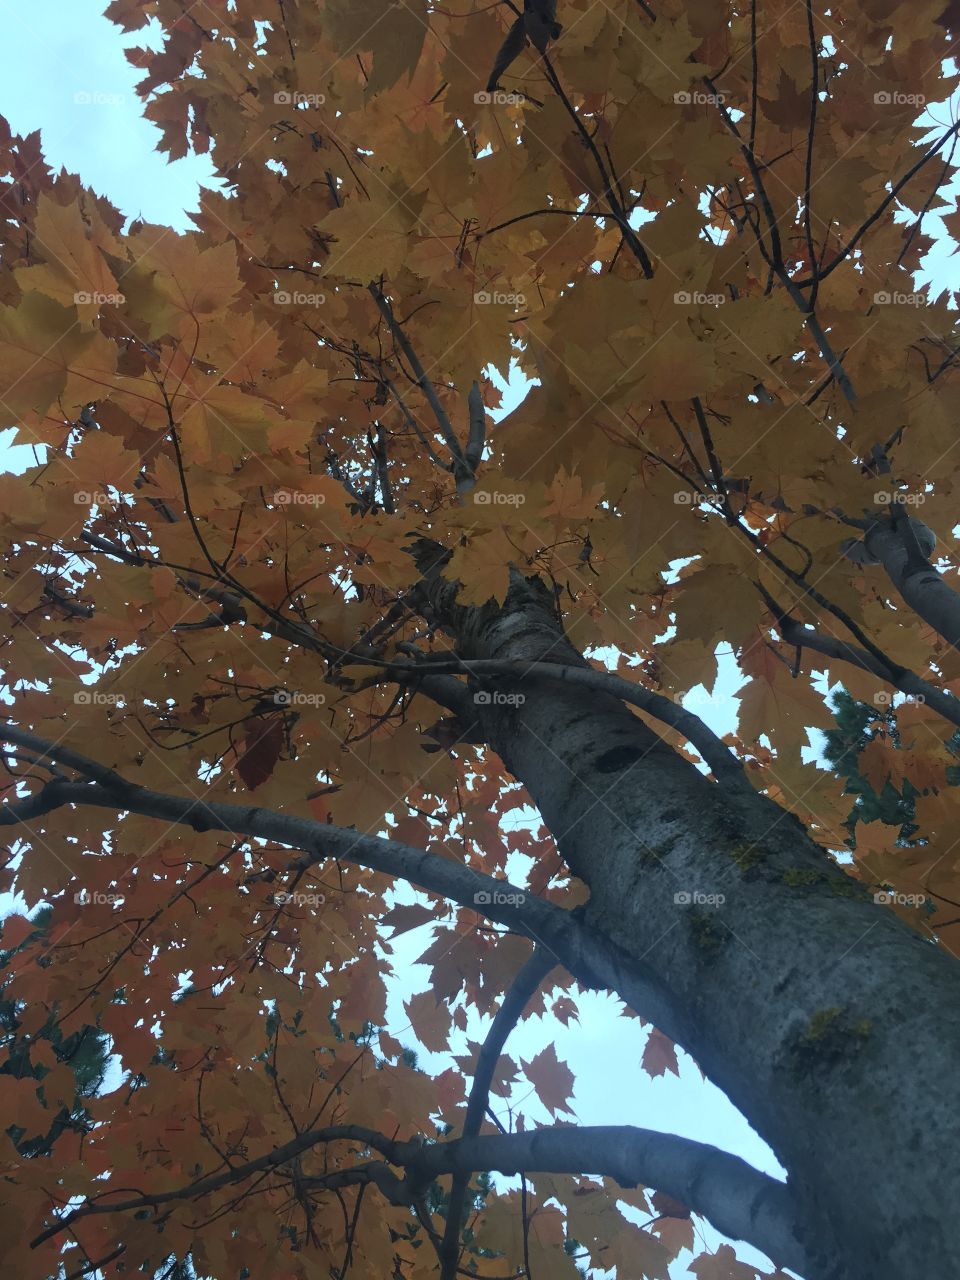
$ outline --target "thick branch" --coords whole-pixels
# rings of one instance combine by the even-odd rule
[[[485,1135],[415,1148],[405,1143],[395,1153],[407,1166],[409,1179],[412,1167],[418,1177],[435,1178],[444,1174],[479,1170],[496,1171],[506,1175],[545,1173],[598,1174],[614,1178],[622,1187],[648,1186],[665,1192],[706,1218],[725,1235],[752,1243],[779,1265],[805,1272],[806,1256],[796,1237],[793,1198],[787,1186],[753,1168],[741,1159],[711,1146],[675,1136],[627,1126],[540,1128],[528,1133]]]
[[[434,700],[456,712],[464,719],[468,712],[471,697],[466,690],[458,691],[455,681],[440,679],[441,673],[460,672],[477,675],[486,673],[513,676],[541,676],[588,686],[613,695],[645,712],[679,732],[699,753],[717,778],[735,785],[749,786],[737,757],[700,718],[669,698],[610,673],[552,663],[517,663],[495,660],[467,662],[453,655],[440,661],[431,661],[416,665],[393,662],[339,650],[295,624],[274,625],[258,620],[259,628],[337,661],[352,660],[383,667],[385,677],[411,683]],[[93,535],[83,535],[99,549],[130,563],[153,567],[159,563],[145,558],[137,558],[124,547]],[[223,599],[224,607],[236,607],[238,597],[232,592],[206,589],[195,579],[185,578],[184,585],[213,599]],[[471,439],[478,439],[471,430]]]
[[[109,1191],[65,1214],[31,1241],[31,1247],[35,1248],[64,1231],[79,1219],[111,1213],[132,1212],[184,1200],[195,1200],[228,1186],[244,1181],[257,1173],[280,1167],[318,1144],[339,1141],[348,1141],[377,1151],[391,1158],[396,1144],[378,1132],[354,1125],[342,1125],[304,1132],[289,1142],[242,1165],[232,1167],[218,1174],[212,1174],[170,1191],[129,1197],[121,1200],[111,1199]],[[356,1174],[367,1170],[368,1180],[377,1182],[384,1191],[396,1194],[401,1182],[383,1164],[373,1165],[365,1164],[345,1172]],[[351,1180],[355,1182],[363,1180],[355,1175]],[[378,1173],[368,1174],[375,1167]],[[386,1177],[378,1176],[381,1169]]]
[[[791,617],[759,583],[758,588],[773,613],[785,642],[798,648],[806,648],[831,658],[849,663],[873,675],[907,695],[930,706],[947,720],[960,727],[960,700],[905,668],[898,668],[894,674],[868,652],[837,637],[825,636],[813,628]]]
[[[166,1192],[107,1201],[109,1193],[64,1215],[30,1242],[35,1248],[81,1219],[111,1213],[134,1212],[180,1201],[193,1200],[247,1180],[255,1174],[276,1169],[318,1144],[341,1140],[351,1141],[381,1152],[390,1163],[406,1170],[402,1181],[382,1162],[369,1162],[313,1176],[298,1174],[301,1187],[318,1190],[375,1182],[392,1204],[411,1204],[425,1184],[443,1175],[483,1170],[507,1175],[544,1173],[595,1174],[612,1177],[623,1187],[648,1186],[667,1193],[706,1218],[722,1233],[755,1245],[777,1264],[802,1272],[806,1269],[805,1252],[796,1237],[794,1198],[786,1185],[756,1170],[741,1159],[711,1146],[673,1135],[627,1126],[565,1127],[545,1128],[526,1133],[485,1135],[426,1145],[419,1139],[400,1143],[357,1126],[341,1126],[308,1132],[250,1162]]]
[[[486,414],[479,385],[475,380],[468,394],[469,433],[466,454],[466,462],[474,476],[481,461],[484,445],[486,429]]]
[[[481,678],[498,675],[514,678],[539,677],[583,686],[607,693],[645,712],[679,732],[699,753],[718,779],[748,786],[740,761],[702,719],[669,698],[608,672],[598,671],[588,666],[576,667],[559,663],[492,659],[466,660],[451,655],[449,659],[444,658],[422,664],[421,670],[436,673],[442,671],[461,671]],[[415,668],[394,662],[387,667],[387,676],[414,675]],[[483,699],[475,695],[474,701],[479,703]]]
[[[867,532],[864,540],[870,553],[881,563],[898,591],[913,611],[954,647],[960,648],[960,594],[954,591],[920,551],[915,536],[911,537],[908,521],[902,520],[899,528],[892,522],[880,521]]]
[[[482,873],[456,861],[396,841],[255,806],[243,806],[155,792],[125,781],[121,776],[70,749],[43,740],[9,723],[0,732],[0,740],[27,747],[97,780],[77,783],[55,778],[31,798],[0,805],[0,826],[20,825],[64,805],[75,804],[137,813],[201,831],[217,830],[279,843],[304,852],[290,870],[302,870],[329,857],[368,867],[464,906],[536,941],[585,986],[616,991],[627,1004],[680,1045],[690,1045],[690,1031],[661,979],[654,977],[652,968],[633,960],[574,915],[505,881]]]
[[[495,1071],[506,1041],[530,1000],[554,965],[554,957],[537,947],[516,977],[493,1021],[478,1057],[463,1130],[463,1140],[479,1135]],[[459,1241],[463,1208],[472,1171],[455,1172],[448,1202],[446,1227],[440,1251],[441,1280],[454,1280],[459,1262]]]

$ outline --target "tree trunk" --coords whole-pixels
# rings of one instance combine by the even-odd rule
[[[801,1206],[803,1243],[815,1266],[808,1280],[899,1280],[912,1275],[960,1276],[960,1222],[947,1189],[960,1184],[960,1116],[948,1084],[960,1049],[959,967],[954,958],[913,932],[822,852],[794,817],[765,797],[712,782],[613,696],[527,677],[521,685],[498,679],[496,690],[525,695],[517,705],[494,698],[477,706],[486,739],[531,794],[569,869],[591,889],[586,920],[659,977],[681,1010],[680,1042],[778,1154]],[[515,578],[503,608],[459,609],[443,587],[432,595],[463,657],[585,663],[559,631],[550,596],[539,582]]]

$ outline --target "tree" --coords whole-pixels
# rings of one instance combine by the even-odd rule
[[[50,910],[44,926],[8,917],[4,997],[19,1019],[6,1053],[31,1067],[5,1095],[4,1224],[9,1264],[25,1276],[382,1277],[665,1276],[698,1215],[809,1280],[949,1276],[960,1270],[960,1120],[946,1081],[960,1051],[955,760],[960,602],[954,534],[960,341],[950,295],[915,285],[934,219],[958,229],[947,198],[960,123],[933,126],[955,87],[944,1],[900,6],[622,0],[468,6],[431,3],[113,0],[107,12],[128,32],[158,22],[162,47],[137,50],[144,99],[170,156],[210,148],[225,189],[205,194],[191,235],[133,221],[43,162],[38,137],[3,136],[0,377],[5,415],[39,451],[35,468],[0,480],[5,632],[7,887]],[[575,1018],[577,989],[609,990],[652,1027],[646,1069],[662,1072],[679,1044],[742,1111],[789,1172],[784,1185],[715,1148],[632,1126],[596,1129],[569,1124],[572,1077],[552,1048],[519,1064],[503,1054],[511,1028],[530,1010]],[[856,768],[876,792],[910,790],[910,827],[859,821],[851,859],[845,776],[802,760],[807,728],[834,723],[817,684],[823,673],[878,715]],[[46,1135],[74,1085],[54,1095],[31,1069],[85,1027],[98,1029],[125,1072],[30,1159],[23,1141]],[[405,1003],[414,1037],[384,1021],[393,936],[429,921],[431,985]],[[734,651],[743,675],[737,735],[714,735],[685,694],[714,682],[718,645]],[[468,1028],[467,1011],[493,1016],[485,1041],[435,1079],[410,1056]],[[504,1126],[491,1101],[522,1075],[558,1124]],[[515,365],[537,385],[502,419],[493,377]],[[691,1264],[700,1278],[757,1275],[726,1247]]]
[[[65,1039],[58,1024],[55,1011],[51,1010],[46,1022],[30,1035],[18,1035],[25,1009],[15,1000],[0,1000],[0,1023],[6,1052],[0,1073],[24,1082],[19,1088],[19,1100],[28,1110],[22,1118],[39,1121],[34,1127],[16,1125],[8,1132],[20,1155],[30,1158],[50,1155],[56,1140],[66,1128],[85,1133],[90,1119],[83,1099],[94,1095],[104,1084],[108,1059],[107,1036],[94,1025],[84,1026]],[[18,952],[48,925],[52,912],[49,906],[39,908],[32,922],[34,928],[15,951],[0,953],[0,970],[9,969]],[[43,1092],[39,1107],[37,1084],[41,1084]]]
[[[889,738],[895,749],[898,745],[897,715],[882,704],[879,708],[858,702],[842,689],[833,700],[837,727],[826,731],[823,755],[837,772],[846,778],[846,790],[855,797],[846,824],[851,834],[851,840],[855,842],[857,824],[878,821],[899,827],[898,838],[906,842],[916,829],[913,821],[915,810],[913,801],[917,790],[905,775],[899,787],[895,786],[890,773],[881,773],[879,791],[860,771],[860,756],[872,742],[878,742],[882,748]]]

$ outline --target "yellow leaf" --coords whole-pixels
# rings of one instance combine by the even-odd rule
[[[65,307],[76,306],[84,327],[91,326],[101,306],[121,304],[123,300],[120,288],[100,249],[89,237],[89,229],[76,200],[64,204],[43,193],[38,200],[35,229],[37,251],[46,260],[41,264],[17,269],[14,274],[23,291],[37,290]]]

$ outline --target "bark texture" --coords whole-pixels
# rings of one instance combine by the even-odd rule
[[[532,795],[570,870],[591,888],[586,920],[663,984],[679,1016],[676,1037],[772,1147],[789,1173],[810,1280],[901,1280],[908,1275],[960,1275],[960,1225],[948,1189],[960,1185],[960,1119],[948,1081],[960,1048],[960,964],[897,920],[824,854],[795,818],[762,795],[717,785],[671,748],[617,697],[528,677],[512,686],[500,679],[496,687],[525,695],[516,706],[491,701],[477,706],[486,738]],[[549,595],[538,581],[515,578],[503,608],[459,609],[446,587],[435,580],[432,600],[465,657],[584,664],[559,628]]]
[[[877,522],[866,534],[865,544],[872,557],[879,561],[904,600],[916,614],[952,645],[960,649],[960,597],[929,562],[915,521],[895,512],[900,518]]]

